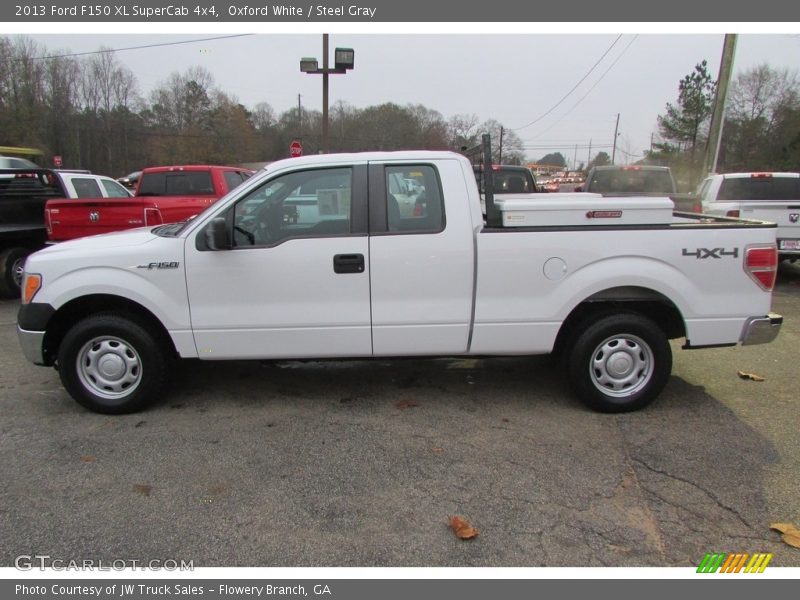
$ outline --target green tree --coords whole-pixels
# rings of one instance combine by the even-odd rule
[[[686,180],[691,187],[697,181],[701,167],[698,152],[705,147],[708,127],[712,113],[716,84],[708,70],[707,61],[703,60],[679,82],[677,104],[667,103],[666,114],[658,116],[657,121],[661,142],[654,144],[654,151],[648,157],[648,162],[663,164],[667,164],[678,172],[678,179]]]
[[[607,152],[601,150],[589,163],[587,169],[589,169],[595,166],[605,166],[611,164],[611,158]]]
[[[565,157],[559,152],[547,154],[537,161],[537,163],[546,165],[550,165],[562,167],[566,167],[567,162]]]
[[[521,140],[515,132],[504,127],[501,123],[494,119],[489,119],[480,125],[479,130],[481,134],[488,133],[491,138],[493,161],[497,163],[516,165],[522,164],[525,160],[524,146]]]
[[[777,70],[765,65],[760,65],[740,74],[731,86],[720,154],[720,171],[739,171],[797,169],[798,163],[792,159],[799,129],[796,115],[800,109],[800,84],[797,73],[786,70]]]

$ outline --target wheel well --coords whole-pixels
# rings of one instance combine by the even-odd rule
[[[575,307],[564,322],[558,334],[554,347],[554,353],[559,353],[575,331],[580,331],[588,325],[588,321],[595,320],[599,315],[626,312],[637,313],[648,318],[661,328],[669,340],[685,336],[685,324],[679,309],[665,296],[650,289],[634,287],[616,287],[594,294]]]
[[[46,364],[53,364],[56,359],[61,341],[71,326],[85,317],[102,312],[111,312],[127,316],[145,327],[159,338],[160,343],[177,355],[174,345],[166,329],[157,317],[147,309],[134,301],[122,297],[111,295],[92,295],[75,299],[62,306],[51,318],[48,324],[43,346]]]

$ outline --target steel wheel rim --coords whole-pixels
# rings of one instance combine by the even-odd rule
[[[78,377],[83,385],[94,394],[106,400],[116,400],[125,398],[134,392],[142,382],[142,368],[140,356],[133,347],[125,341],[119,338],[111,336],[103,336],[92,339],[83,346],[78,354],[76,364]]]
[[[14,261],[12,267],[12,277],[13,281],[17,287],[21,287],[24,273],[25,256]]]
[[[625,398],[635,394],[647,386],[653,376],[654,357],[652,349],[646,342],[637,336],[626,334],[621,334],[607,338],[596,347],[591,356],[589,367],[591,381],[596,388],[604,394],[616,398]]]

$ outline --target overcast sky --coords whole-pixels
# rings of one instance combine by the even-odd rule
[[[441,33],[418,35],[402,34],[334,33],[330,34],[331,57],[336,46],[355,49],[355,68],[349,74],[331,76],[330,103],[342,100],[360,108],[387,102],[421,104],[447,117],[475,113],[481,121],[494,117],[524,141],[528,158],[535,159],[558,150],[570,161],[585,162],[590,151],[606,150],[610,155],[616,118],[620,114],[617,162],[634,162],[649,146],[658,115],[664,112],[666,102],[676,102],[678,82],[705,58],[716,78],[724,35],[720,33],[664,34],[636,32],[627,33],[569,34],[519,33],[509,35]],[[321,76],[300,73],[299,59],[306,56],[322,58],[321,34],[285,34],[269,33],[191,43],[119,51],[118,57],[138,78],[139,88],[145,97],[172,72],[182,72],[194,65],[210,70],[217,86],[250,108],[264,100],[279,113],[297,105],[299,93],[303,107],[321,110]],[[86,53],[104,46],[117,49],[227,35],[208,31],[196,34],[81,34],[77,35],[25,34],[55,53]],[[800,34],[784,33],[739,34],[733,74],[765,63],[776,68],[800,69]]]

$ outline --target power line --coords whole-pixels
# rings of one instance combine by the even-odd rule
[[[80,52],[45,56],[41,57],[33,57],[33,60],[44,60],[92,55],[143,49],[179,45],[218,40],[251,36],[255,34],[232,34],[234,35],[218,36],[205,38],[143,45],[112,49],[104,49],[93,51]]]
[[[604,78],[617,63],[636,40],[638,38],[638,34],[636,34],[627,45],[611,64],[598,79],[589,89],[574,105],[549,127],[538,134],[540,136],[549,131],[559,123],[571,113],[595,88]],[[535,140],[537,136],[531,139]]]
[[[621,33],[612,43],[582,78],[554,105],[550,109],[540,116],[527,124],[516,128],[509,128],[514,131],[518,131],[536,123],[548,115],[569,97],[577,88],[594,70],[618,42],[623,37]]]

